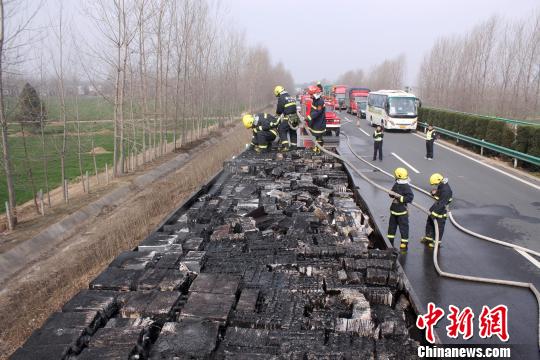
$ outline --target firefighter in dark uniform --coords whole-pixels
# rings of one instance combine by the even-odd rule
[[[255,150],[257,152],[270,151],[271,145],[278,134],[277,128],[279,123],[278,119],[271,115],[266,113],[259,113],[255,114],[245,114],[242,119],[244,126],[248,129],[252,129],[253,135],[251,145]]]
[[[308,86],[308,92],[312,97],[312,102],[310,111],[310,115],[307,117],[308,123],[309,128],[311,132],[316,139],[316,141],[320,146],[324,146],[323,137],[324,133],[325,135],[326,129],[325,106],[321,91],[319,87],[315,86]],[[312,149],[316,154],[320,153],[320,149],[314,145]]]
[[[435,200],[435,203],[429,208],[430,214],[427,219],[426,224],[425,235],[420,242],[426,243],[430,248],[434,248],[434,238],[435,234],[434,221],[436,221],[438,225],[439,235],[439,243],[442,239],[442,238],[447,217],[448,206],[452,201],[452,197],[453,195],[452,190],[448,183],[448,179],[439,173],[435,173],[431,175],[429,182],[433,186],[437,186],[437,188],[431,191],[432,196]]]
[[[395,168],[394,175],[396,180],[391,190],[393,193],[397,193],[398,195],[389,194],[393,199],[390,209],[391,214],[390,216],[387,236],[391,243],[394,244],[395,234],[398,226],[400,231],[401,237],[400,249],[406,250],[408,246],[409,230],[409,221],[407,204],[413,202],[414,195],[409,184],[408,171],[404,168]]]
[[[433,155],[434,143],[436,135],[436,133],[432,125],[430,124],[427,129],[426,134],[426,156],[425,158],[429,160],[433,160]]]
[[[375,131],[373,135],[374,141],[374,146],[373,161],[375,161],[377,157],[377,152],[379,156],[379,160],[382,161],[383,157],[382,151],[383,141],[384,134],[383,133],[381,126],[377,126]]]
[[[296,150],[297,144],[297,134],[296,130],[299,123],[299,118],[297,114],[296,100],[288,94],[288,92],[281,86],[279,85],[274,88],[274,94],[278,99],[276,111],[277,116],[283,116],[278,127],[278,129],[280,140],[280,151],[289,151],[291,148]]]

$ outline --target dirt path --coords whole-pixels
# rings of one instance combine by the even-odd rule
[[[128,200],[116,208],[105,211],[80,226],[77,234],[61,242],[58,246],[44,254],[36,263],[31,264],[8,282],[0,293],[0,358],[7,358],[52,312],[57,311],[63,303],[81,289],[120,252],[135,247],[165,216],[182,202],[196,189],[222,167],[223,161],[240,152],[251,135],[240,126],[236,126],[223,136],[223,130],[215,136],[219,140],[210,146],[195,152],[186,165],[147,187],[142,191],[135,191]],[[126,176],[122,181],[130,181]]]

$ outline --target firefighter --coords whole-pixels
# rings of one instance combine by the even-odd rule
[[[436,133],[432,125],[430,124],[429,123],[426,133],[426,154],[425,158],[429,160],[433,160],[433,153],[434,143],[436,135]]]
[[[252,129],[253,133],[251,144],[255,151],[259,153],[263,151],[270,151],[272,142],[274,141],[278,133],[277,128],[280,121],[271,115],[266,113],[258,113],[256,114],[245,114],[242,119],[244,126],[248,129]]]
[[[439,232],[439,240],[441,242],[447,217],[448,206],[452,200],[452,190],[448,183],[448,179],[438,172],[431,175],[429,180],[431,186],[436,187],[436,189],[432,189],[431,193],[433,198],[435,199],[435,203],[429,208],[430,214],[427,219],[426,224],[425,235],[421,240],[422,243],[426,243],[430,248],[434,248],[434,238],[435,232],[434,225],[434,221],[437,221]]]
[[[274,88],[274,94],[278,99],[276,111],[277,116],[283,116],[278,127],[278,129],[280,140],[280,150],[285,152],[291,149],[296,149],[297,143],[297,135],[296,130],[299,123],[299,118],[297,114],[296,102],[294,98],[293,99],[283,87],[279,85]]]
[[[387,237],[394,246],[394,240],[397,227],[399,227],[401,238],[400,249],[406,250],[408,246],[409,228],[409,222],[407,204],[413,202],[414,195],[409,184],[410,180],[409,179],[407,169],[399,167],[395,169],[394,174],[396,180],[391,190],[393,193],[397,193],[399,195],[390,194],[390,196],[393,200],[390,209],[391,214],[390,216]]]
[[[308,125],[311,132],[315,138],[317,143],[322,147],[324,143],[323,140],[323,136],[326,131],[325,106],[321,91],[319,87],[315,86],[308,86],[308,92],[312,97],[312,102],[311,106],[310,115],[307,117],[308,121]],[[315,154],[320,153],[320,149],[314,145],[312,149]]]
[[[377,126],[375,131],[373,135],[374,141],[374,146],[373,161],[375,161],[377,157],[377,152],[379,156],[379,160],[382,161],[383,157],[382,150],[383,143],[383,139],[384,135],[381,126]]]

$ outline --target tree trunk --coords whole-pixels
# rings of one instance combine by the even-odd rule
[[[51,207],[51,201],[49,189],[48,178],[48,155],[46,151],[45,143],[44,128],[44,121],[43,102],[41,102],[40,107],[40,126],[41,134],[42,148],[43,164],[44,176],[45,186],[45,190],[47,193],[47,198],[48,206]]]
[[[80,174],[80,178],[82,183],[83,191],[83,192],[87,192],[87,190],[85,184],[85,180],[83,174],[82,160],[81,147],[80,128],[80,124],[78,99],[78,95],[76,95],[75,98],[75,105],[76,119],[77,131],[78,153],[78,163]]]
[[[33,199],[35,207],[37,214],[40,214],[40,211],[39,206],[37,200],[37,194],[34,180],[31,167],[29,163],[28,151],[26,141],[26,139],[23,122],[20,123],[21,129],[22,138],[24,153],[24,163],[26,172],[30,181],[32,194],[33,194]]]

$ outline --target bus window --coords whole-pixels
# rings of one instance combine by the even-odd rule
[[[416,108],[416,98],[407,98],[393,97],[389,99],[388,105],[389,111],[388,113],[392,115],[415,115],[417,111]]]

